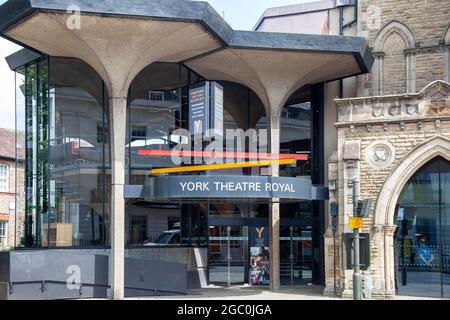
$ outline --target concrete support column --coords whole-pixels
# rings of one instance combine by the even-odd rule
[[[396,228],[396,226],[385,226],[384,229],[385,237],[384,241],[385,261],[385,293],[386,297],[390,297],[395,295],[395,283],[394,285],[395,277],[395,272],[394,268],[395,264],[394,259],[394,244],[393,239]]]
[[[269,206],[269,218],[270,246],[270,289],[275,291],[280,289],[280,202],[279,204],[280,199],[272,199],[272,202]],[[270,152],[274,154],[279,154],[280,150],[280,116],[270,116],[269,122],[270,144]],[[279,176],[279,165],[275,165],[271,167],[271,176]]]
[[[111,196],[111,257],[110,261],[111,281],[111,299],[118,300],[124,299],[124,268],[125,262],[124,258],[125,236],[125,206],[124,195],[125,173],[125,148],[126,126],[126,117],[127,97],[113,97],[109,98],[110,114],[111,148],[112,181]]]

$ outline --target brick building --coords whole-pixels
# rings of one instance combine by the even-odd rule
[[[15,246],[16,236],[15,230],[16,226],[16,209],[15,211],[16,191],[18,194],[23,193],[23,184],[17,184],[18,189],[16,189],[16,172],[18,172],[19,176],[23,177],[23,165],[19,162],[16,170],[16,139],[14,130],[0,129],[0,250],[4,250]],[[18,230],[18,235],[24,232],[19,230]],[[17,149],[23,152],[23,149]]]

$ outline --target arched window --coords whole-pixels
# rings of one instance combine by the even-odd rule
[[[444,59],[444,81],[449,82],[450,82],[450,49],[448,46],[446,51],[445,50]],[[449,46],[450,44],[450,23],[443,35],[441,43],[445,45]]]
[[[396,21],[392,21],[382,28],[376,37],[374,43],[374,49],[375,62],[373,70],[373,85],[374,95],[380,95],[404,93],[412,93],[416,91],[415,56],[412,50],[408,51],[408,49],[415,49],[417,42],[414,33],[403,23]]]
[[[399,295],[436,296],[450,296],[450,168],[450,162],[441,157],[437,157],[426,164],[411,178],[404,188],[399,198],[397,209],[396,255],[396,283]]]
[[[382,82],[384,87],[383,94],[401,94],[406,92],[406,64],[404,51],[406,48],[406,43],[398,32],[392,32],[385,42],[383,47],[384,57],[384,66]]]

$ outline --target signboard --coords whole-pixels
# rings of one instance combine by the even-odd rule
[[[214,129],[215,135],[223,137],[224,133],[224,94],[223,87],[215,82],[211,82],[211,116],[210,123],[211,129]]]
[[[270,282],[270,266],[269,243],[269,233],[267,227],[251,227],[250,232],[250,285],[268,285]]]
[[[192,135],[203,135],[205,131],[209,129],[210,125],[209,120],[210,101],[209,82],[204,82],[197,85],[192,86],[189,91],[189,130]]]
[[[216,82],[202,82],[191,87],[189,91],[189,130],[192,135],[202,135],[207,131],[211,129],[215,129],[215,134],[219,136],[223,136],[224,128],[224,94],[223,87]]]
[[[264,176],[240,176],[236,175],[226,176],[204,176],[194,175],[192,176],[162,176],[148,177],[144,189],[144,197],[146,201],[161,201],[163,202],[173,200],[192,199],[266,199],[277,198],[285,200],[326,200],[328,196],[327,188],[312,186],[311,179],[305,178],[276,177]],[[136,194],[137,198],[141,198],[141,194]],[[132,198],[129,193],[126,198]]]
[[[362,229],[363,227],[363,218],[361,217],[350,217],[349,220],[349,228],[352,229]]]

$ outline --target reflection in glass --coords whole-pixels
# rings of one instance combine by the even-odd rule
[[[16,173],[15,177],[16,179],[15,184],[16,188],[15,192],[16,196],[15,205],[15,247],[22,247],[26,246],[25,229],[25,214],[26,210],[25,206],[26,202],[25,195],[25,182],[24,178],[25,170],[25,151],[26,141],[25,137],[26,125],[26,116],[25,95],[26,91],[25,74],[25,67],[16,70],[15,78],[16,76],[16,158]]]
[[[24,238],[25,245],[29,247],[40,246],[40,230],[36,227],[40,224],[39,219],[39,215],[37,211],[37,201],[38,197],[37,192],[37,145],[38,141],[37,134],[37,78],[36,80],[37,67],[35,63],[26,68],[25,73],[26,110],[26,170],[25,168],[26,203],[25,240]]]
[[[245,280],[245,270],[248,269],[249,260],[248,255],[248,227],[228,226],[211,226],[209,229],[209,248],[208,252],[209,258],[209,282],[215,284],[243,284]]]
[[[407,295],[444,297],[448,295],[449,254],[450,234],[447,198],[449,190],[448,178],[450,173],[450,163],[441,157],[432,160],[419,170],[410,180],[404,188],[398,201],[396,243],[395,251],[396,257],[396,284],[399,294]]]
[[[291,96],[283,110],[281,116],[281,122],[280,153],[293,154],[302,154],[311,157],[311,139],[312,117],[311,110],[312,102],[311,91],[310,87],[305,87],[300,89]],[[280,175],[285,176],[311,176],[311,163],[310,159],[307,161],[299,161],[296,166],[280,166]]]
[[[280,276],[282,284],[286,285],[303,284],[312,282],[313,254],[313,243],[311,227],[291,226],[282,226],[280,229]]]
[[[25,231],[20,233],[20,193],[18,197],[18,237],[22,237],[17,246],[36,247],[63,247],[106,246],[109,242],[109,168],[109,131],[107,121],[107,107],[104,102],[104,92],[103,83],[95,71],[82,61],[75,59],[45,57],[33,62],[24,69],[17,70],[17,103],[16,108],[17,118],[18,144],[17,153],[21,153],[21,140],[25,147]],[[20,132],[25,129],[25,139],[20,138]],[[25,108],[21,105],[23,93],[25,98]]]

